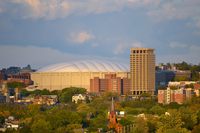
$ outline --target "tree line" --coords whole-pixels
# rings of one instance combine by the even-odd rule
[[[34,105],[32,104],[28,105],[10,104],[0,104],[0,127],[7,116],[14,116],[20,122],[20,126],[19,130],[12,130],[10,129],[5,132],[10,133],[42,133],[46,132],[51,133],[65,133],[82,132],[83,129],[89,132],[96,132],[100,127],[105,131],[109,130],[107,126],[108,122],[108,113],[111,103],[111,97],[115,97],[115,109],[121,111],[125,111],[125,117],[118,121],[124,126],[131,124],[134,124],[134,128],[133,133],[198,133],[200,129],[200,97],[195,97],[190,101],[188,101],[182,105],[174,103],[167,105],[162,105],[157,103],[156,99],[146,99],[130,100],[129,97],[125,97],[124,100],[119,100],[120,98],[117,94],[113,93],[105,93],[101,95],[93,97],[93,100],[87,103],[81,103],[76,104],[71,102],[71,95],[78,93],[84,93],[87,91],[82,88],[66,88],[58,92],[49,92],[45,90],[32,92],[30,93],[37,94],[47,94],[47,92],[51,94],[59,94],[60,96],[61,103],[53,106]],[[139,114],[144,114],[146,117],[138,117]]]

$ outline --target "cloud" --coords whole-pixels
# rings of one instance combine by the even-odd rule
[[[194,26],[200,29],[200,9],[199,11],[200,4],[200,0],[0,0],[0,14],[5,13],[10,14],[13,18],[13,13],[16,18],[33,19],[40,19],[51,20],[59,18],[65,18],[71,15],[79,15],[98,14],[121,11],[124,9],[143,8],[152,19],[158,22],[168,21],[173,20],[184,20],[188,19],[192,22]]]
[[[184,20],[188,19],[194,23],[194,26],[195,24],[197,28],[200,28],[200,11],[199,9],[200,5],[200,1],[198,0],[173,0],[175,1],[169,0],[171,1],[164,1],[160,2],[159,6],[156,8],[149,10],[147,14],[151,17],[158,22],[164,21],[177,20]]]
[[[124,9],[125,8],[131,8],[145,6],[149,7],[149,6],[158,4],[160,0],[10,0],[8,1],[4,0],[0,0],[1,4],[0,5],[0,9],[2,8],[7,9],[3,12],[14,13],[18,16],[25,18],[39,19],[41,18],[46,19],[50,19],[63,18],[73,14],[79,15],[84,14],[99,14],[103,13],[120,11]]]
[[[115,55],[123,54],[124,52],[132,47],[140,47],[145,46],[140,42],[136,41],[132,43],[121,43],[117,45],[113,52],[114,52]]]
[[[186,44],[181,43],[177,42],[171,42],[169,45],[170,48],[185,48],[189,46]]]
[[[96,37],[92,34],[88,32],[84,31],[81,31],[77,33],[71,33],[69,40],[75,43],[80,44],[84,43],[91,40],[95,38]]]
[[[29,18],[33,19],[37,19],[41,18],[48,19],[62,18],[67,16],[69,15],[71,10],[71,6],[69,2],[65,0],[8,0],[10,1],[1,0],[0,8],[3,8],[4,10],[3,12],[9,13],[21,18],[27,19]]]

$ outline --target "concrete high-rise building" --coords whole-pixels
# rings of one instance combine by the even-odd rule
[[[131,89],[133,95],[139,95],[143,93],[151,93],[153,96],[155,89],[155,58],[154,49],[146,48],[131,48],[130,53],[130,65]]]

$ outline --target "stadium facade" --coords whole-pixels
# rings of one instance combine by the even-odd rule
[[[84,60],[86,61],[81,61],[65,63],[52,65],[43,68],[31,74],[31,78],[34,82],[34,84],[38,89],[59,90],[60,90],[67,87],[79,87],[86,88],[90,93],[90,79],[97,77],[101,78],[105,78],[106,73],[107,74],[116,74],[117,77],[125,78],[129,78],[130,76],[129,69],[128,65],[123,64],[119,63],[115,63],[111,61],[93,60]]]

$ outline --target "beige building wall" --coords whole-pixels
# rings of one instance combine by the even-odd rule
[[[153,94],[155,89],[155,60],[154,49],[144,48],[131,48],[130,53],[130,66],[131,84],[131,90],[133,95],[139,95],[146,92],[149,93]]]
[[[67,87],[82,87],[88,90],[89,92],[90,86],[90,79],[93,79],[94,77],[105,78],[105,74],[110,74],[107,72],[48,72],[36,72],[31,74],[31,78],[34,82],[34,85],[37,86],[38,89],[59,90],[63,89]],[[128,72],[116,72],[117,76],[117,77],[126,78],[130,77]]]

